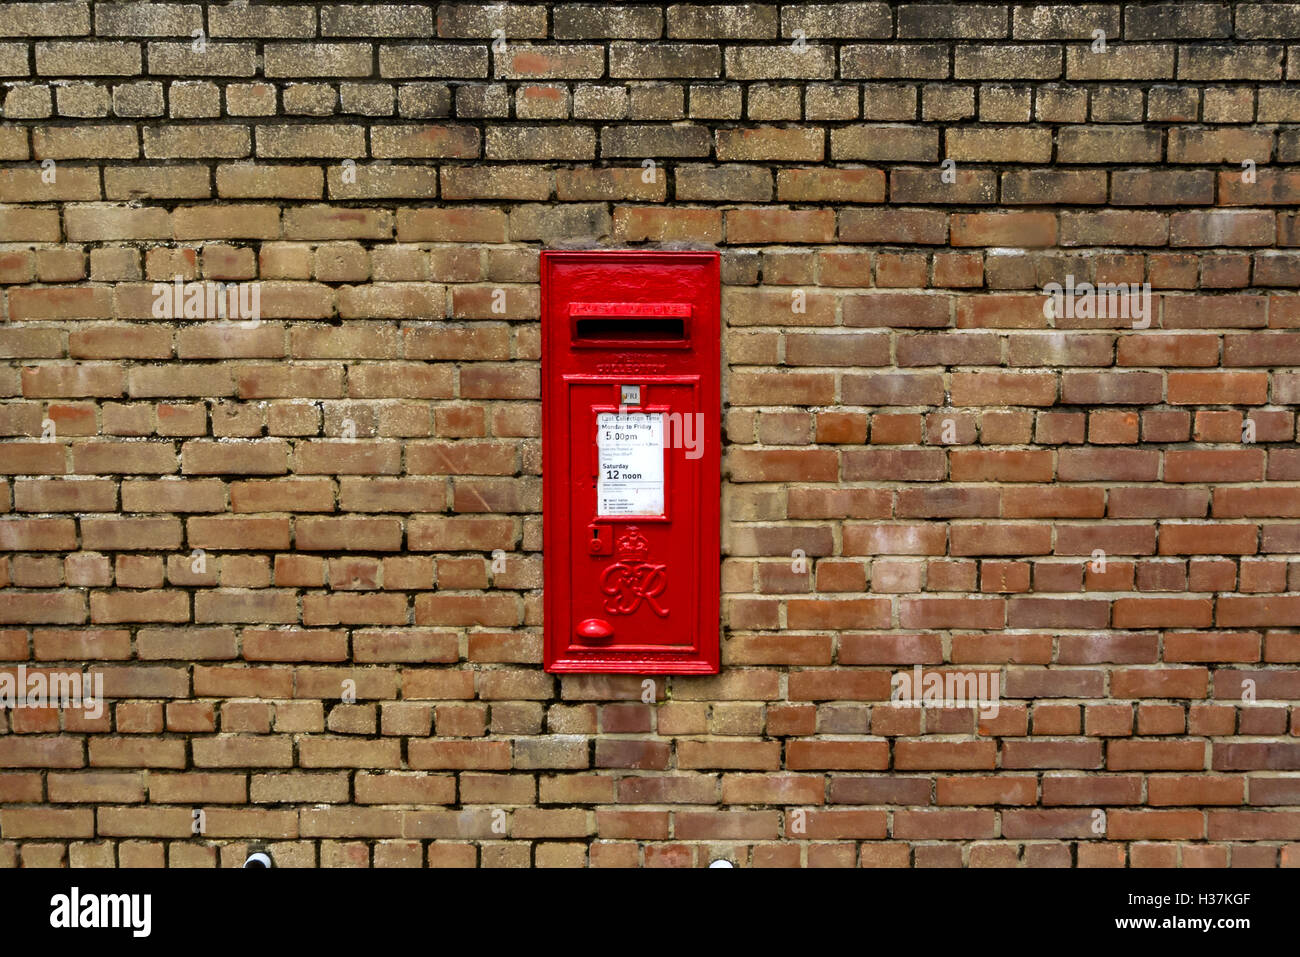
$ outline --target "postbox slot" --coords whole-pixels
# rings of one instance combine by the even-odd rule
[[[669,317],[659,318],[644,317],[606,318],[580,318],[575,320],[575,339],[580,340],[599,340],[603,342],[627,340],[631,341],[654,340],[684,340],[686,336],[685,319]]]
[[[574,302],[569,305],[572,340],[574,347],[589,347],[614,346],[624,348],[687,348],[689,344],[691,308],[690,303],[654,302]]]

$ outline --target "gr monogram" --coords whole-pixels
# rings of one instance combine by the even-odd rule
[[[631,526],[617,539],[615,554],[616,560],[604,569],[599,580],[602,592],[608,596],[603,608],[610,614],[629,615],[638,610],[644,601],[657,616],[666,617],[669,611],[656,600],[667,587],[666,565],[647,562],[649,543],[635,526]]]

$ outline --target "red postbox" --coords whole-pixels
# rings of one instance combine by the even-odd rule
[[[544,251],[541,255],[542,308],[545,667],[551,673],[716,674],[719,664],[720,532],[720,355],[719,256],[708,252],[609,251]]]

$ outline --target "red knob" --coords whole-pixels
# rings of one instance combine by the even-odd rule
[[[603,619],[592,618],[582,621],[577,627],[577,633],[580,638],[590,641],[607,640],[613,636],[613,627]]]

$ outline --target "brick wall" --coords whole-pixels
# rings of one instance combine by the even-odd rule
[[[103,675],[106,708],[9,707],[0,713],[0,865],[239,865],[248,845],[269,846],[280,865],[701,865],[719,857],[753,865],[1293,866],[1300,863],[1300,465],[1294,408],[1300,397],[1300,3],[545,5],[99,2],[0,5],[0,549],[0,674]],[[722,249],[724,348],[723,673],[658,681],[647,704],[638,677],[548,676],[541,668],[538,250],[565,244]],[[891,703],[891,676],[919,665],[999,676],[998,714]],[[1101,317],[1043,293],[1049,283],[1151,283],[1150,315]],[[259,307],[231,322],[197,300],[168,317],[166,291],[175,281],[236,283]]]

